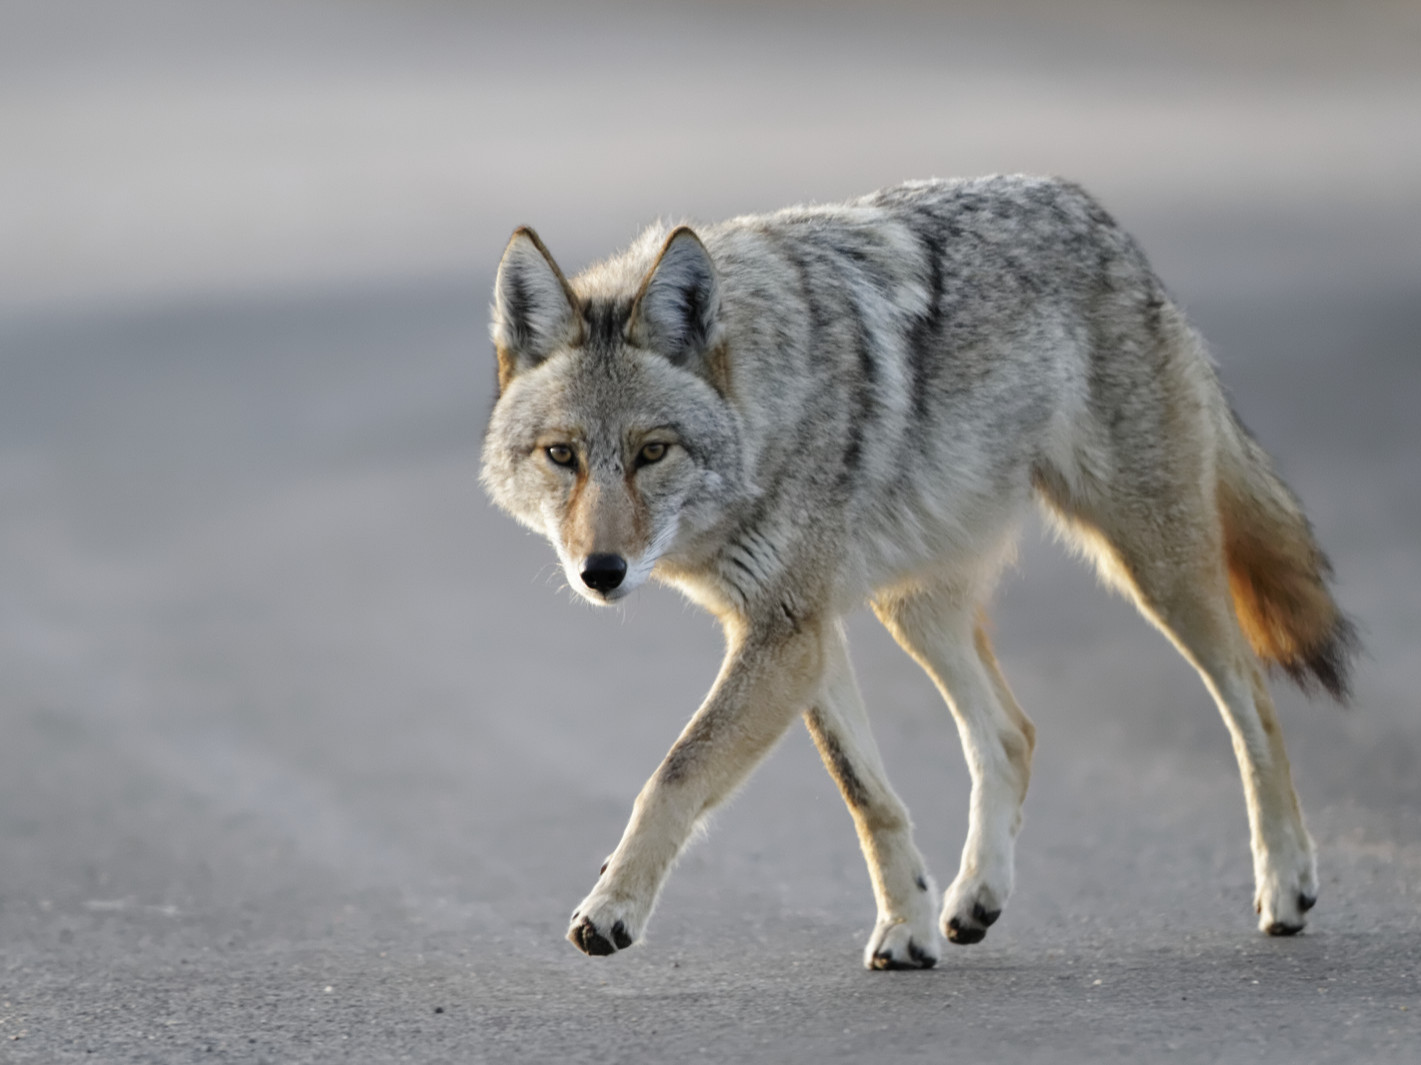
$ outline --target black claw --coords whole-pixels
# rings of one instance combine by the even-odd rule
[[[957,916],[948,921],[947,938],[952,942],[959,945],[968,945],[977,943],[984,939],[986,934],[985,928],[977,928],[963,925]]]
[[[925,878],[922,874],[918,874],[916,878],[916,884],[920,891],[926,892],[928,889],[928,885]]]
[[[915,941],[910,938],[908,945],[908,952],[910,957],[916,964],[919,968],[929,969],[934,967],[937,959],[929,955],[917,945]]]
[[[609,862],[604,862],[601,866],[599,870],[599,877],[605,873],[608,867]]]
[[[616,947],[598,932],[590,920],[585,918],[570,931],[569,937],[574,944],[585,953],[592,956],[606,956],[615,952]]]
[[[906,948],[910,959],[906,961],[897,958],[889,951],[877,952],[872,958],[872,968],[881,971],[896,971],[933,968],[937,959],[927,954],[910,938]]]
[[[614,925],[612,929],[612,937],[617,949],[626,949],[632,944],[633,940],[631,936],[627,933],[624,923],[619,920]]]
[[[1308,912],[1316,905],[1317,899],[1317,895],[1309,895],[1305,893],[1300,893],[1297,900],[1297,904],[1301,912]]]
[[[906,962],[899,960],[888,952],[874,954],[873,963],[873,969],[881,971],[897,971],[916,967]]]
[[[1291,936],[1301,932],[1304,926],[1301,924],[1290,924],[1279,921],[1275,921],[1267,927],[1266,931],[1268,935],[1277,936]]]
[[[972,918],[982,924],[984,928],[989,927],[997,921],[1001,914],[1001,909],[989,911],[979,903],[974,905]]]

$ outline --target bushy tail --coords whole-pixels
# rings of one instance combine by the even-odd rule
[[[1295,496],[1274,472],[1269,457],[1236,419],[1230,416],[1224,430],[1218,469],[1217,496],[1222,519],[1230,587],[1241,626],[1258,656],[1281,669],[1305,692],[1318,683],[1341,703],[1348,699],[1351,662],[1360,648],[1355,626],[1338,607],[1327,585],[1333,570]]]

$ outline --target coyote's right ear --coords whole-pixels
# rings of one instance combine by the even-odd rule
[[[491,331],[498,357],[500,390],[504,389],[514,377],[540,363],[561,344],[573,344],[578,341],[581,319],[576,296],[539,237],[531,228],[521,227],[514,232],[501,259],[495,284]]]

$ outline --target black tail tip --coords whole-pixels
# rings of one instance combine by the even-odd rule
[[[1306,694],[1313,694],[1319,686],[1342,706],[1350,705],[1352,673],[1354,661],[1363,651],[1359,630],[1354,620],[1340,614],[1326,638],[1303,653],[1279,664],[1291,681]]]

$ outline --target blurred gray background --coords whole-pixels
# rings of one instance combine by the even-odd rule
[[[1421,418],[1421,9],[1408,2],[767,3],[471,4],[447,0],[7,1],[0,8],[0,1061],[1284,1061],[1421,1061]],[[1137,237],[1212,345],[1235,404],[1306,502],[1368,643],[1351,712],[1278,690],[1301,795],[1320,849],[1323,896],[1305,936],[1276,942],[1254,932],[1246,822],[1228,737],[1199,682],[1160,637],[1032,527],[995,610],[998,651],[1040,738],[1013,903],[982,946],[951,949],[933,973],[867,974],[857,967],[874,908],[848,816],[801,729],[790,735],[674,875],[645,944],[623,957],[588,960],[562,940],[566,919],[618,837],[632,799],[715,675],[720,641],[712,622],[659,588],[612,612],[573,605],[548,548],[490,509],[476,485],[480,431],[493,395],[485,312],[494,265],[512,227],[533,223],[569,271],[615,249],[656,216],[705,218],[854,195],[904,178],[997,171],[1057,172],[1085,183]],[[950,880],[965,829],[967,781],[954,733],[929,684],[866,615],[853,619],[856,662],[888,764],[940,881]]]

